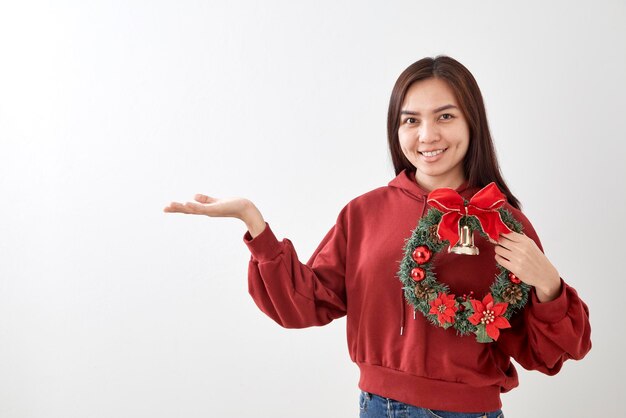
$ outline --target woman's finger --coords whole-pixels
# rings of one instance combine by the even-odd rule
[[[513,242],[518,242],[520,238],[516,232],[509,232],[511,233],[502,234],[501,232],[500,236],[500,240],[512,241]]]
[[[497,263],[508,270],[511,271],[512,266],[511,262],[507,259],[497,254],[496,253],[494,257]]]
[[[199,214],[203,212],[203,206],[194,202],[186,202],[184,206],[189,212],[187,213],[198,214]]]
[[[500,244],[494,246],[494,249],[495,253],[505,257],[510,258],[511,253],[512,255],[512,250]]]
[[[162,210],[165,212],[178,212],[181,210],[182,206],[180,203],[176,202],[172,202]]]
[[[164,207],[164,212],[169,212],[182,213],[193,214],[197,213],[197,210],[188,204],[189,202],[185,204],[182,204],[178,202],[171,202],[169,206],[165,208]],[[193,203],[191,203],[195,205],[197,204]]]

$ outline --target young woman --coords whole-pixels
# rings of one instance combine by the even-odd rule
[[[343,207],[334,223],[307,263],[300,262],[290,239],[278,240],[254,203],[242,198],[222,199],[196,194],[196,202],[172,203],[163,211],[240,218],[249,228],[242,238],[252,254],[249,263],[249,292],[260,309],[284,328],[298,328],[323,325],[346,314],[349,354],[360,369],[360,417],[408,416],[413,417],[503,417],[500,395],[519,385],[511,357],[524,367],[552,375],[558,372],[566,359],[582,359],[591,347],[588,308],[544,254],[537,234],[501,175],[486,118],[482,96],[473,75],[461,64],[448,56],[421,59],[408,67],[399,77],[392,91],[388,114],[388,141],[396,176],[388,184],[356,197]],[[496,245],[475,233],[479,257],[440,252],[433,261],[440,281],[445,282],[456,295],[475,294],[478,300],[488,293],[498,271],[496,263],[532,287],[524,310],[511,317],[509,327],[498,331],[499,337],[491,343],[478,343],[473,336],[460,336],[452,330],[434,326],[408,306],[397,273],[406,239],[429,208],[427,197],[432,190],[450,187],[467,200],[492,181],[508,199],[504,206],[523,226],[523,231],[500,234]]]

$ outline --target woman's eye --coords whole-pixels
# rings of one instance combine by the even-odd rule
[[[416,119],[414,118],[408,117],[410,118],[406,118],[405,121],[407,123],[415,123]]]
[[[446,116],[450,116],[447,118],[443,118],[446,119],[452,119],[454,116],[450,114],[443,114],[442,117]]]

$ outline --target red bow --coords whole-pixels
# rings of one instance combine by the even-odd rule
[[[459,241],[459,221],[463,216],[472,215],[477,218],[483,230],[489,237],[492,243],[496,244],[500,233],[508,233],[512,231],[503,221],[498,210],[506,201],[506,197],[498,188],[495,183],[491,182],[471,197],[467,206],[464,205],[464,200],[453,188],[440,188],[430,192],[426,202],[444,213],[438,225],[437,234],[441,240],[448,240],[450,244],[448,250]]]

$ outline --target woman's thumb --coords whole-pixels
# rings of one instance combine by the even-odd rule
[[[203,203],[207,203],[211,202],[215,200],[215,198],[206,195],[200,194],[196,194],[194,198],[197,201]]]

